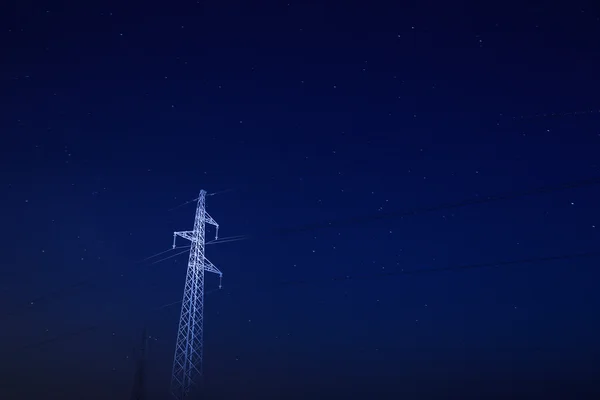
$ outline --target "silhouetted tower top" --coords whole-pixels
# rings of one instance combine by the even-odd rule
[[[148,337],[147,330],[145,327],[143,330],[141,343],[140,348],[136,353],[136,367],[134,379],[134,384],[132,390],[131,400],[144,400],[146,397],[145,377],[146,371],[146,366],[148,347]]]

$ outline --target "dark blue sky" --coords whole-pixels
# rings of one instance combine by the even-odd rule
[[[600,177],[600,89],[600,8],[592,2],[482,2],[226,1],[117,2],[11,2],[2,5],[0,41],[2,47],[0,133],[2,205],[0,288],[0,398],[126,399],[133,383],[133,350],[145,325],[153,339],[147,374],[152,399],[166,399],[180,305],[162,306],[181,300],[187,259],[184,255],[155,264],[138,260],[170,248],[173,231],[192,229],[194,206],[170,209],[197,196],[200,189],[228,192],[207,198],[208,211],[221,225],[221,236],[250,235],[248,240],[209,246],[206,256],[224,272],[224,290],[214,291],[219,281],[208,276],[205,316],[205,374],[208,393],[215,399],[343,398],[468,399],[596,398],[600,390],[591,378],[600,375],[598,258],[573,258],[529,264],[362,278],[358,275],[442,268],[597,251],[600,234],[600,186],[594,185],[406,216],[353,221],[354,217],[407,211]],[[348,224],[327,224],[333,220],[350,220]]]

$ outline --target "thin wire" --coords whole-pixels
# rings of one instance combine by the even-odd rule
[[[216,195],[230,192],[236,190],[233,188],[229,188],[231,189],[228,189],[220,191],[207,194],[207,196],[212,196]]]
[[[153,265],[167,260],[178,256],[182,254],[186,253],[190,250],[187,249],[183,251],[167,257],[151,263],[148,265]]]
[[[319,229],[351,225],[363,223],[371,221],[409,216],[443,210],[462,208],[475,205],[519,198],[562,191],[564,190],[596,185],[600,184],[600,177],[596,177],[589,179],[569,182],[557,185],[540,187],[530,190],[507,192],[495,195],[483,197],[477,197],[454,203],[448,203],[435,206],[417,208],[409,211],[394,211],[341,219],[325,222],[316,223],[290,228],[281,228],[272,232],[277,235],[284,235],[309,231]]]
[[[212,244],[216,244],[233,242],[245,240],[247,240],[250,238],[246,235],[237,235],[239,236],[234,236],[222,238],[216,239],[218,240],[214,240],[204,243],[207,245]]]
[[[197,201],[199,198],[197,197],[193,199],[185,202],[172,208],[168,209],[168,211],[171,211],[184,206],[193,202]],[[228,189],[220,191],[207,194],[206,196],[213,196],[219,194],[221,194],[233,191],[236,189],[232,188],[229,188],[231,189]]]
[[[182,300],[178,300],[170,303],[165,304],[156,308],[157,311],[167,308],[176,304],[181,304]]]
[[[206,242],[207,243],[215,242],[220,241],[234,239],[242,238],[246,238],[247,235],[232,235],[234,236],[222,237],[218,238],[218,239]]]
[[[179,205],[169,209],[166,211],[171,211],[184,206],[193,202],[197,201],[198,200],[198,196],[197,198],[187,201]]]
[[[574,181],[557,185],[541,187],[531,190],[506,193],[492,196],[472,198],[459,202],[415,209],[411,211],[402,211],[374,214],[363,216],[336,220],[336,221],[305,225],[297,227],[276,229],[272,234],[279,235],[283,235],[304,232],[324,228],[330,228],[335,226],[357,224],[381,219],[417,215],[417,214],[456,208],[463,208],[469,206],[504,200],[513,199],[538,194],[546,194],[559,191],[576,188],[600,184],[600,177],[584,180]],[[88,283],[90,279],[65,287],[46,295],[40,296],[36,299],[28,304],[29,305],[42,300],[83,285]],[[252,236],[245,236],[246,240],[252,238]],[[9,313],[9,316],[16,315],[13,313]]]
[[[244,235],[238,235],[234,236],[220,238],[217,240],[210,241],[205,243],[206,245],[211,244],[216,244],[225,243],[243,240],[245,240],[248,238]],[[155,254],[151,256],[145,258],[135,263],[141,263],[163,254],[170,252],[177,249],[188,249],[192,246],[188,245],[186,246],[178,246]],[[148,264],[151,265],[169,259],[183,253],[179,253],[172,256],[164,258],[158,261]]]
[[[78,289],[85,287],[92,287],[92,282],[99,277],[97,274],[86,279],[64,287],[57,289],[45,294],[40,295],[12,311],[7,312],[0,315],[0,320],[2,320],[19,315],[21,310],[25,309],[26,310],[31,309],[31,306],[37,305],[43,301],[47,303],[52,300],[56,300],[66,296],[70,293],[77,293]],[[147,265],[154,265],[187,252],[188,250],[186,250],[165,258],[153,262]],[[191,246],[185,246],[181,248],[189,248]],[[119,276],[123,277],[123,274],[119,272]],[[131,274],[131,270],[126,272]]]
[[[515,120],[529,120],[537,118],[548,118],[559,117],[580,116],[584,116],[592,114],[596,114],[600,113],[600,109],[591,109],[583,111],[557,112],[544,113],[518,116],[514,116],[510,119]]]
[[[227,243],[236,242],[244,240],[247,240],[247,238],[240,238],[236,239],[226,240],[220,241],[222,240],[207,242],[206,245],[213,244],[218,244]]]
[[[319,284],[339,282],[348,282],[351,280],[356,280],[379,279],[392,276],[424,274],[476,269],[498,267],[508,267],[520,264],[527,264],[531,265],[545,262],[583,258],[600,256],[600,251],[593,251],[582,253],[574,253],[555,256],[544,256],[513,260],[496,262],[490,262],[474,264],[467,264],[436,268],[415,269],[358,275],[353,276],[343,275],[339,275],[335,277],[316,280],[305,280],[283,281],[270,285],[271,288],[286,287],[292,285],[303,286],[301,285]],[[28,345],[19,349],[18,351],[35,348],[54,342],[82,334],[92,330],[98,329],[101,325],[89,327],[81,329]],[[181,303],[181,299],[152,309],[151,311],[159,311],[174,305]],[[220,289],[216,289],[206,293],[207,295]],[[238,285],[234,290],[244,286]]]
[[[39,296],[29,301],[29,303],[23,305],[14,310],[5,313],[0,316],[0,320],[19,315],[19,313],[23,308],[28,309],[32,306],[37,305],[43,301],[46,301],[54,299],[59,299],[70,292],[77,292],[77,289],[88,286],[90,286],[94,279],[99,277],[96,275],[86,279]],[[148,264],[148,266],[157,264],[180,255],[186,253],[191,246],[186,246],[175,247],[177,249],[186,249],[186,250],[158,260]],[[206,244],[217,244],[227,242],[242,240],[244,239],[243,235],[236,236],[232,236],[219,241],[209,242]],[[136,265],[160,255],[175,250],[172,248],[168,250],[160,252],[136,262]],[[123,273],[118,275],[123,276]]]
[[[365,280],[378,279],[395,276],[426,274],[453,271],[500,267],[507,267],[522,264],[531,264],[563,260],[596,257],[600,257],[600,251],[591,251],[593,252],[573,253],[564,255],[550,256],[544,256],[513,260],[472,264],[466,264],[435,268],[424,268],[405,270],[392,269],[385,272],[380,271],[369,273],[353,275],[338,275],[327,278],[319,278],[311,280],[301,279],[276,282],[269,285],[270,288],[287,287],[297,285],[323,284],[339,282],[346,282],[352,280]],[[238,285],[228,290],[234,291],[244,285]]]
[[[153,258],[158,256],[169,252],[174,250],[174,248],[170,248],[166,250],[147,257],[136,262],[134,263],[138,264]]]

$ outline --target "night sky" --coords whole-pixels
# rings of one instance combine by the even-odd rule
[[[194,204],[180,205],[208,190],[207,210],[220,225],[220,237],[246,235],[244,240],[208,245],[206,255],[224,274],[222,291],[216,276],[207,274],[205,320],[205,378],[207,399],[600,399],[600,343],[599,258],[600,220],[600,51],[600,5],[593,2],[319,1],[18,1],[5,2],[0,10],[1,78],[0,141],[1,160],[0,399],[128,399],[134,381],[135,357],[144,327],[151,336],[147,376],[149,399],[167,399],[187,258],[177,250],[144,260],[171,247],[173,232],[193,228]]]

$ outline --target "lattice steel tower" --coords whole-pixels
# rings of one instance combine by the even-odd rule
[[[191,390],[201,382],[203,373],[202,367],[203,357],[203,318],[204,296],[204,283],[205,271],[218,274],[221,280],[223,274],[205,257],[205,224],[215,225],[216,231],[216,239],[218,239],[218,224],[205,210],[206,191],[201,190],[197,202],[196,213],[193,231],[174,232],[173,248],[175,248],[177,235],[191,241],[191,245],[177,337],[172,374],[171,387],[171,392],[175,398],[179,400],[188,398]],[[221,281],[218,286],[221,288]]]

